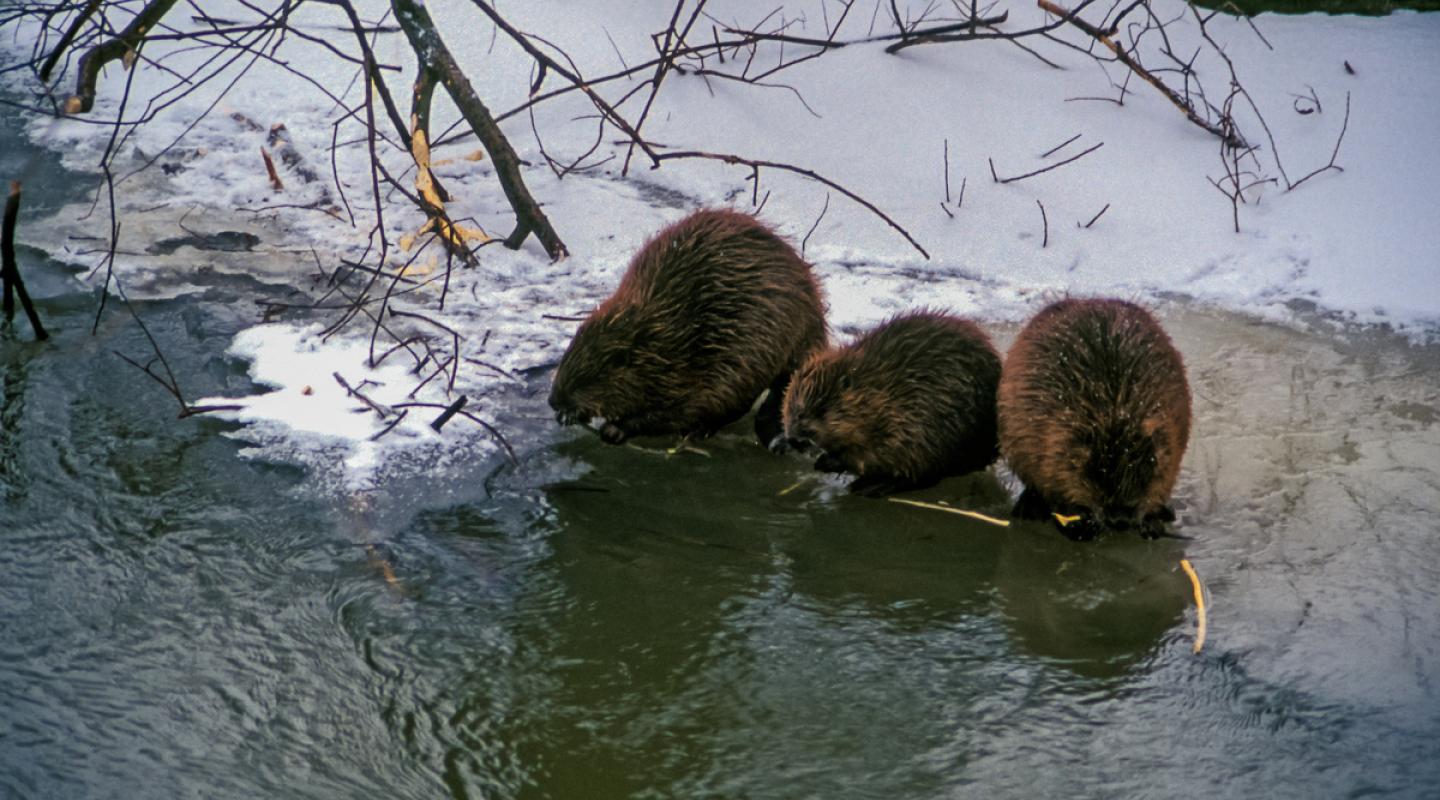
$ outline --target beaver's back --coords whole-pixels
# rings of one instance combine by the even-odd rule
[[[1169,500],[1188,440],[1191,412],[1183,361],[1167,334],[1147,311],[1129,302],[1106,299],[1065,299],[1045,308],[1026,325],[1007,354],[998,400],[1001,449],[1009,466],[1028,488],[1038,492],[1051,506],[1088,509],[1099,514],[1132,509],[1141,516],[1159,513]]]
[[[637,254],[616,292],[596,313],[625,306],[654,324],[656,342],[665,344],[673,358],[672,368],[700,375],[732,369],[737,377],[754,377],[732,387],[751,401],[763,390],[772,376],[786,366],[793,369],[801,358],[824,343],[825,331],[820,291],[808,264],[782,239],[752,216],[728,210],[702,210],[658,232]]]
[[[997,458],[996,392],[1001,370],[1000,359],[988,337],[974,323],[942,312],[918,311],[895,317],[848,345],[816,354],[798,371],[785,407],[787,432],[817,444],[833,459],[832,464],[864,477],[891,476],[903,484],[922,485],[946,476],[982,469]]]
[[[563,419],[602,415],[619,426],[615,438],[636,434],[705,433],[743,415],[761,392],[794,369],[808,354],[824,345],[826,332],[819,288],[810,269],[789,244],[751,216],[727,210],[701,210],[659,231],[635,255],[615,292],[582,324],[558,368],[551,402]]]

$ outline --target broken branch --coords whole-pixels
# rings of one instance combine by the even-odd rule
[[[3,285],[3,308],[4,318],[7,323],[14,319],[14,296],[18,297],[38,340],[48,340],[48,334],[43,325],[20,276],[14,248],[14,236],[21,196],[21,185],[18,181],[11,183],[10,193],[6,202],[3,219],[3,226],[0,230],[0,281]]]
[[[497,177],[516,217],[516,228],[503,242],[508,249],[517,249],[531,233],[535,234],[553,261],[568,255],[568,250],[527,188],[519,169],[520,160],[488,109],[480,99],[439,35],[424,5],[416,0],[392,0],[392,7],[420,63],[434,71],[464,118],[480,140],[495,167]]]
[[[1201,117],[1186,99],[1180,96],[1142,66],[1111,38],[1112,32],[1099,29],[1075,15],[1079,9],[1068,11],[1049,0],[1037,0],[1037,6],[1078,28],[1111,50],[1117,60],[1158,90],[1194,124],[1220,138],[1230,146],[1243,149],[1248,145],[1235,129],[1227,130]]]
[[[143,43],[146,35],[172,7],[176,0],[151,0],[119,35],[87,51],[79,62],[76,93],[66,101],[64,111],[68,114],[86,113],[92,110],[96,94],[96,85],[101,69],[109,63],[139,49]]]

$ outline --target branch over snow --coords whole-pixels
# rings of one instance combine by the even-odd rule
[[[1158,90],[1193,123],[1220,138],[1229,146],[1241,149],[1248,147],[1244,140],[1233,127],[1228,130],[1201,117],[1187,100],[1179,95],[1147,70],[1112,39],[1113,31],[1102,30],[1076,16],[1079,9],[1068,11],[1049,0],[1037,0],[1037,5],[1044,10],[1075,26],[1111,50],[1117,60]]]
[[[138,50],[148,33],[173,6],[176,0],[151,0],[119,35],[87,51],[79,62],[76,93],[66,101],[65,110],[67,114],[87,113],[92,110],[96,92],[96,84],[100,70],[115,59],[126,58],[128,67],[129,54]]]
[[[784,163],[746,158],[738,155],[714,153],[699,151],[679,151],[659,154],[656,161],[695,158],[720,161],[729,164],[742,164],[750,167],[756,174],[758,181],[758,171],[761,167],[778,169],[810,178],[836,190],[868,209],[904,237],[910,245],[928,260],[930,255],[907,231],[872,203],[845,187],[811,170]]]
[[[442,40],[422,2],[418,0],[392,0],[392,8],[422,67],[433,71],[481,142],[495,167],[497,176],[516,217],[516,228],[505,241],[506,248],[517,249],[531,233],[535,234],[550,257],[557,260],[568,254],[568,250],[527,188],[520,173],[518,156]]]
[[[40,69],[39,76],[42,82],[48,83],[54,68],[77,36],[88,20],[101,5],[101,0],[90,0],[87,4],[75,17]]]

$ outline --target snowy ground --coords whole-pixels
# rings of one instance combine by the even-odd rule
[[[1402,13],[1382,18],[1262,15],[1255,26],[1218,18],[1210,26],[1268,123],[1276,148],[1248,111],[1236,112],[1268,184],[1255,190],[1233,230],[1230,203],[1210,182],[1224,176],[1219,143],[1136,78],[1122,106],[1111,101],[1126,74],[1050,39],[1026,39],[1052,66],[1005,40],[919,46],[888,56],[883,43],[853,45],[783,70],[760,86],[678,73],[666,78],[643,130],[669,147],[739,154],[815,170],[870,200],[908,230],[929,253],[928,260],[872,213],[815,181],[769,169],[760,172],[761,217],[804,249],[822,278],[839,339],[912,305],[945,306],[990,322],[1015,322],[1058,293],[1119,295],[1157,304],[1179,301],[1226,307],[1281,322],[1324,319],[1388,326],[1418,340],[1433,340],[1440,324],[1440,228],[1435,222],[1440,104],[1440,16]],[[121,240],[116,274],[133,296],[174,296],[201,282],[195,269],[242,274],[320,295],[317,278],[345,258],[362,259],[374,218],[365,141],[327,92],[354,104],[365,90],[353,67],[312,42],[290,37],[267,62],[240,58],[198,91],[176,98],[174,72],[108,69],[92,119],[112,119],[131,77],[129,119],[154,99],[155,118],[132,131],[116,150]],[[495,418],[483,401],[558,358],[575,322],[613,288],[631,253],[658,227],[701,205],[752,207],[748,168],[677,160],[653,171],[638,155],[627,178],[619,174],[626,150],[611,127],[589,163],[616,156],[590,171],[556,179],[539,148],[566,162],[589,150],[597,137],[592,106],[574,94],[536,107],[537,138],[525,113],[503,126],[528,167],[524,177],[573,254],[552,264],[532,237],[519,252],[485,246],[478,268],[453,272],[441,311],[442,263],[422,253],[400,309],[420,312],[462,334],[460,369],[416,391],[413,401],[444,404],[464,392],[481,419]],[[314,317],[264,322],[258,319],[230,348],[273,393],[242,399],[256,453],[293,457],[309,448],[344,451],[349,481],[362,487],[394,452],[451,447],[427,423],[437,411],[417,408],[389,435],[370,441],[387,424],[346,395],[332,372],[387,406],[405,402],[419,380],[400,356],[367,368],[371,325],[358,323],[326,339]],[[587,3],[531,2],[500,7],[510,22],[563,48],[584,75],[600,75],[654,56],[650,35],[665,28],[671,8],[607,0]],[[434,0],[427,5],[490,108],[503,112],[525,101],[532,77],[530,60],[463,0]],[[514,223],[488,163],[463,159],[477,145],[471,140],[436,150],[437,172],[456,199],[450,210],[502,238]],[[104,205],[92,216],[77,208],[22,233],[27,242],[88,265],[109,224]],[[29,133],[79,169],[94,170],[112,132],[106,125],[35,118]],[[1195,33],[1184,4],[1155,0],[1178,54],[1200,53],[1196,68],[1212,102],[1223,103],[1228,73]],[[288,171],[284,193],[272,190],[257,152],[278,122],[325,181],[308,185]],[[186,232],[252,232],[261,242],[253,252],[147,251]],[[397,99],[407,99],[413,58],[402,34],[385,32],[374,45]],[[791,35],[822,36],[841,6],[824,1],[787,4],[763,26],[794,19]],[[292,23],[350,52],[357,50],[334,6],[303,6]],[[423,221],[401,196],[385,196],[390,270],[410,258],[393,244]],[[714,21],[761,27],[776,0],[734,0],[706,6]],[[857,2],[838,39],[891,32],[883,11]],[[329,171],[333,136],[335,173],[354,216],[294,208],[337,191]],[[1009,12],[1007,32],[1044,24],[1043,11],[1016,1],[987,13]],[[989,160],[1002,178],[1040,169],[1102,143],[1103,147],[1051,172],[1007,185],[991,181]],[[37,31],[17,24],[2,37],[8,60],[29,52]],[[1291,182],[1328,162],[1345,125],[1338,166],[1287,193],[1275,149]],[[754,71],[798,55],[792,45],[759,47]],[[416,319],[401,320],[397,329],[435,334],[436,348],[450,347],[449,335]],[[239,4],[214,3],[206,13],[243,22],[256,16]],[[205,55],[174,54],[163,64],[175,71]],[[637,84],[617,81],[603,90],[613,102]],[[1085,47],[1089,38],[1067,27],[1056,36]],[[406,169],[402,152],[384,157],[393,174]],[[383,4],[361,3],[362,16],[378,21]],[[436,101],[442,129],[454,116],[447,102]],[[623,107],[634,120],[646,91]],[[165,53],[163,41],[144,50],[153,59]],[[173,25],[195,25],[177,11]]]

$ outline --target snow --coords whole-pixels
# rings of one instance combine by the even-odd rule
[[[1277,182],[1255,187],[1233,230],[1231,202],[1211,184],[1225,175],[1219,144],[1139,78],[1130,78],[1123,105],[1113,102],[1126,72],[1046,39],[1027,39],[1054,67],[1004,40],[913,47],[889,56],[880,42],[847,46],[778,72],[761,86],[674,72],[667,77],[644,126],[646,138],[670,146],[794,164],[838,182],[882,209],[925,247],[928,260],[877,216],[820,183],[772,168],[759,171],[760,216],[804,249],[826,287],[831,325],[843,338],[909,306],[941,306],[990,322],[1017,321],[1059,294],[1118,295],[1160,305],[1173,300],[1212,305],[1297,325],[1304,314],[1390,327],[1421,342],[1440,329],[1440,227],[1435,220],[1440,154],[1433,145],[1440,114],[1440,15],[1400,13],[1381,18],[1262,15],[1254,25],[1218,16],[1209,26],[1269,125],[1279,155],[1242,98],[1235,102],[1242,131],[1259,149],[1250,169]],[[94,169],[113,129],[87,121],[112,119],[131,80],[130,120],[155,97],[153,120],[129,130],[116,152],[124,223],[117,274],[132,294],[161,297],[190,291],[195,266],[323,292],[318,280],[343,258],[378,263],[366,142],[334,100],[355,104],[366,88],[353,66],[303,38],[289,37],[270,59],[242,56],[194,91],[175,75],[217,70],[202,51],[171,53],[161,69],[106,70],[95,111],[83,120],[34,119],[29,132],[77,168]],[[487,245],[476,269],[455,269],[441,310],[443,260],[424,252],[406,274],[425,283],[395,304],[464,334],[456,380],[433,379],[413,399],[446,406],[458,393],[500,402],[521,371],[554,364],[579,317],[613,289],[629,257],[651,232],[701,205],[753,208],[749,168],[696,160],[669,161],[654,171],[638,151],[627,178],[619,174],[627,151],[609,127],[588,164],[613,156],[595,170],[557,178],[546,166],[527,114],[507,119],[503,128],[528,166],[523,175],[573,255],[552,264],[532,237],[518,252]],[[240,333],[230,350],[271,393],[205,402],[240,402],[257,456],[341,450],[348,481],[365,485],[392,454],[442,446],[425,413],[413,413],[389,435],[371,440],[386,424],[339,386],[335,372],[382,404],[398,403],[433,369],[395,358],[369,368],[371,325],[362,318],[334,337],[283,317]],[[578,4],[536,1],[500,7],[508,21],[563,48],[583,75],[598,76],[654,56],[650,35],[665,28],[671,9],[614,0]],[[525,101],[533,75],[531,60],[466,1],[432,0],[427,7],[488,106],[498,114]],[[455,198],[450,213],[503,238],[514,222],[488,163],[463,160],[477,145],[469,140],[436,150],[437,173]],[[597,141],[593,107],[577,92],[535,107],[535,126],[549,155],[568,162]],[[1195,64],[1211,103],[1224,103],[1229,75],[1178,2],[1155,0],[1176,54],[1201,53]],[[264,243],[255,253],[143,252],[154,240],[179,235],[181,220],[189,229],[253,231]],[[288,170],[283,193],[271,188],[257,153],[273,123],[284,123],[298,151],[326,183],[306,184]],[[69,237],[105,235],[105,212],[84,218],[87,207],[58,215],[31,243],[88,264]],[[407,104],[414,60],[402,33],[385,33],[373,43],[398,103]],[[393,192],[384,196],[388,270],[402,270],[410,256],[396,244],[424,220]],[[790,34],[820,37],[841,8],[834,2],[787,3],[764,27],[791,19]],[[338,8],[304,5],[292,22],[350,53],[357,49]],[[714,20],[750,28],[775,11],[774,0],[734,0],[706,6]],[[839,39],[889,32],[884,13],[857,3]],[[451,336],[428,321],[390,318],[396,330],[429,334],[442,362]],[[1003,30],[1022,30],[1047,21],[1039,8],[1016,2]],[[1088,155],[1038,176],[1006,184],[991,181],[1039,169],[1104,143]],[[12,55],[28,53],[36,32],[21,25],[2,44]],[[254,11],[228,2],[206,5],[213,16],[253,21]],[[1339,139],[1338,166],[1287,192],[1284,185],[1328,163]],[[753,72],[777,65],[782,48],[767,44],[757,50]],[[397,176],[407,168],[403,153],[381,142],[385,164]],[[435,131],[455,120],[454,108],[437,92]],[[648,78],[600,86],[612,103]],[[296,208],[328,193],[336,213]],[[1054,35],[1085,48],[1089,38],[1067,27]],[[362,18],[380,20],[383,4],[361,3]],[[471,426],[474,447],[494,448],[493,439]],[[345,202],[329,175],[331,141]],[[488,401],[469,410],[493,422],[497,408]],[[646,90],[622,107],[635,121]],[[948,148],[951,201],[945,206],[944,152]],[[1161,64],[1152,34],[1142,60]],[[153,157],[175,169],[135,171]],[[159,59],[168,43],[156,42],[144,54]],[[696,25],[708,41],[712,20]],[[443,436],[461,436],[459,420]]]

